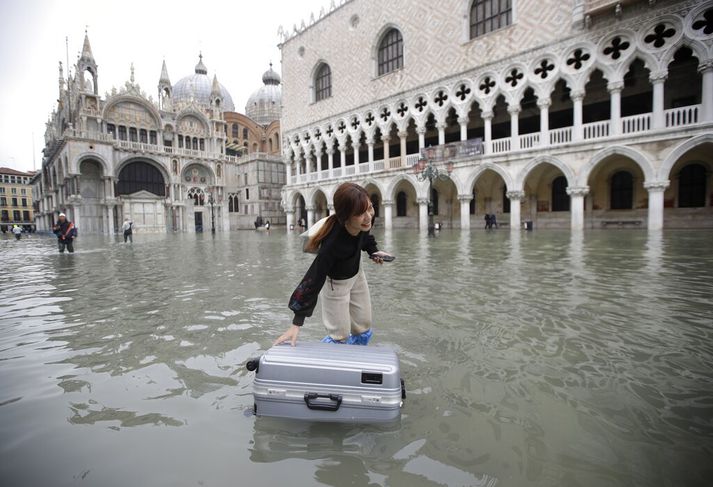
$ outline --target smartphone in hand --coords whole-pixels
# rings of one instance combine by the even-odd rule
[[[396,259],[395,258],[394,256],[388,255],[383,256],[377,255],[370,255],[370,258],[373,260],[377,260],[375,259],[380,258],[385,262],[391,262]]]

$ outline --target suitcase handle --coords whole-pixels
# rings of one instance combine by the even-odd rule
[[[304,393],[304,400],[308,408],[314,410],[333,411],[337,411],[341,405],[342,400],[342,396],[337,394],[328,394],[308,393]],[[335,402],[333,403],[324,403],[312,402],[319,398],[325,398]]]

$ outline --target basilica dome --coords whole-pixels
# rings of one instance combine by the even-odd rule
[[[202,61],[202,55],[200,55],[198,63],[195,68],[195,74],[180,79],[173,87],[173,98],[175,102],[182,103],[188,103],[193,100],[200,105],[209,106],[212,87],[212,79],[208,76],[206,67]],[[235,111],[234,103],[230,94],[224,86],[219,83],[222,97],[223,97],[223,111]]]
[[[246,105],[245,110],[246,115],[256,122],[262,125],[267,125],[280,118],[281,102],[281,78],[272,68],[272,63],[269,69],[262,75],[263,86],[254,92],[249,98]]]

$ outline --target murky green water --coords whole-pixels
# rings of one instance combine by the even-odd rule
[[[369,485],[528,486],[699,486],[713,478],[713,232],[669,232],[650,237],[645,231],[590,232],[582,236],[543,231],[512,236],[508,231],[447,232],[432,240],[410,231],[375,232],[381,247],[398,255],[396,262],[379,267],[366,262],[376,321],[375,344],[397,348],[409,393],[400,425],[385,427],[293,423],[252,416],[251,374],[244,369],[245,360],[266,349],[291,320],[286,300],[310,262],[296,235],[245,232],[226,235],[136,235],[133,246],[100,237],[80,237],[75,255],[58,255],[53,238],[36,236],[17,242],[4,236],[0,243],[0,483],[4,486],[176,486]],[[300,339],[314,341],[325,335],[318,315],[307,322]]]

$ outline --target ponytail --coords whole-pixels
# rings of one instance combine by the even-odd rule
[[[305,252],[313,253],[317,252],[322,242],[329,234],[337,223],[337,218],[336,214],[332,214],[327,218],[322,226],[318,230],[315,235],[311,236],[308,241],[304,248]]]

